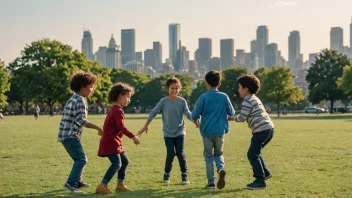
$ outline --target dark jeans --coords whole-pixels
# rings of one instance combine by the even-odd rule
[[[104,177],[101,183],[108,184],[114,175],[118,172],[118,182],[122,182],[124,181],[127,170],[127,167],[129,163],[129,160],[127,155],[124,151],[123,153],[119,154],[108,155],[107,157],[108,157],[111,163],[111,164]]]
[[[88,161],[80,141],[77,137],[72,137],[74,138],[66,138],[62,143],[64,147],[69,154],[73,160],[74,162],[71,172],[67,181],[67,183],[71,185],[71,186],[75,186],[79,181],[82,181],[82,173],[84,168]]]
[[[263,181],[266,176],[270,175],[270,173],[266,167],[264,161],[261,156],[261,150],[269,143],[272,138],[274,133],[274,129],[268,129],[270,130],[260,131],[262,132],[253,133],[252,139],[251,140],[251,144],[248,151],[247,156],[249,160],[253,170],[254,175],[253,176],[259,181]]]
[[[165,172],[167,173],[171,172],[172,168],[172,164],[175,156],[176,155],[178,159],[180,167],[182,173],[186,173],[187,171],[186,159],[184,151],[184,135],[181,135],[174,138],[168,137],[164,137],[167,151],[167,155],[165,165]]]

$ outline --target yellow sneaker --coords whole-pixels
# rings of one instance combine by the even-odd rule
[[[132,189],[126,186],[123,182],[119,182],[116,187],[116,191],[134,191]]]
[[[114,193],[108,188],[108,186],[102,183],[101,184],[100,183],[96,189],[96,193],[99,194],[110,194]]]

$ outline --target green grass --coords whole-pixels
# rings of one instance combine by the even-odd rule
[[[180,185],[181,178],[177,158],[175,158],[173,171],[171,173],[171,182],[168,186],[162,183],[163,170],[166,153],[161,127],[161,121],[159,116],[151,123],[148,134],[142,134],[141,145],[135,146],[132,141],[125,137],[124,144],[130,163],[125,183],[136,191],[118,194],[119,197],[352,197],[352,116],[308,115],[293,115],[280,118],[274,118],[275,132],[273,140],[263,151],[263,157],[273,176],[267,183],[268,190],[249,191],[243,188],[253,180],[251,168],[246,156],[251,136],[250,131],[244,123],[237,123],[231,122],[231,131],[225,138],[224,154],[227,172],[226,187],[222,190],[211,191],[203,188],[206,184],[205,165],[202,154],[202,141],[199,132],[191,123],[187,121],[187,132],[185,148],[191,185]],[[0,124],[0,196],[9,197],[21,197],[25,196],[48,197],[75,196],[79,198],[83,195],[74,195],[62,189],[72,166],[72,161],[61,144],[57,142],[57,134],[60,116],[41,116],[37,122],[30,116],[7,116]],[[96,131],[89,129],[84,129],[82,143],[89,160],[88,164],[83,175],[86,182],[91,183],[92,187],[85,189],[85,197],[103,197],[95,193],[95,187],[99,184],[109,165],[109,159],[97,157],[99,138]],[[126,124],[130,130],[135,132],[143,126],[147,115],[135,115],[127,114]],[[102,125],[105,116],[88,116],[91,122]],[[116,175],[109,185],[112,190],[116,184]],[[109,195],[104,197],[113,197],[117,195]]]

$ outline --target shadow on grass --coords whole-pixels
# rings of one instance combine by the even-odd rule
[[[21,195],[17,195],[3,196],[8,198],[31,197],[35,197],[39,198],[50,197],[117,197],[115,196],[122,197],[178,197],[183,198],[208,196],[219,195],[223,194],[240,192],[246,190],[245,188],[235,189],[211,190],[207,189],[191,188],[184,189],[175,190],[161,189],[148,189],[129,192],[120,192],[108,195],[94,194],[84,193],[86,194],[78,194],[80,193],[75,194],[62,190],[57,190],[51,191],[44,193],[33,193]]]
[[[330,115],[324,114],[326,115],[318,115],[312,116],[314,115],[301,116],[303,115],[295,116],[286,116],[280,115],[280,118],[272,116],[271,118],[275,119],[284,120],[332,120],[345,119],[349,121],[352,121],[352,114],[339,115],[335,116],[334,115]]]

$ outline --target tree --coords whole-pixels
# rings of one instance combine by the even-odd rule
[[[153,79],[146,84],[141,95],[141,99],[140,103],[142,107],[147,108],[153,107],[159,102],[161,98],[167,96],[168,94],[167,90],[165,88],[166,80],[174,76],[180,80],[182,87],[182,88],[179,94],[181,96],[188,100],[191,94],[192,90],[192,85],[193,79],[191,75],[185,74],[165,74]]]
[[[27,99],[46,103],[50,109],[50,115],[53,115],[53,107],[56,102],[64,102],[71,96],[68,83],[70,75],[75,71],[80,69],[83,70],[88,71],[93,68],[90,63],[83,54],[77,51],[78,50],[73,51],[71,46],[63,44],[59,41],[46,39],[42,39],[31,43],[30,45],[26,45],[24,49],[21,53],[21,57],[18,58],[9,66],[12,74],[19,77],[21,80],[18,86],[21,87],[22,92],[22,96],[26,96]]]
[[[140,106],[141,96],[144,90],[145,85],[150,81],[150,76],[148,75],[132,71],[121,69],[113,69],[110,73],[111,80],[113,83],[122,82],[126,83],[132,86],[135,90],[135,94],[132,96],[130,106],[132,107],[136,107]]]
[[[330,100],[330,113],[333,113],[333,106],[335,101],[346,98],[346,93],[345,95],[343,91],[337,84],[337,80],[342,77],[343,73],[343,67],[347,66],[351,66],[351,60],[346,56],[334,50],[325,49],[318,55],[316,60],[309,69],[306,78],[309,84],[309,94],[308,99],[313,103],[318,103],[324,100]]]
[[[0,107],[6,105],[6,101],[7,97],[6,98],[5,92],[9,91],[10,87],[9,79],[9,75],[6,69],[4,62],[0,59]]]
[[[238,92],[239,86],[237,82],[237,78],[243,74],[244,74],[248,73],[247,69],[246,69],[242,67],[231,67],[233,68],[229,68],[222,71],[222,77],[221,86],[219,89],[219,91],[221,91],[227,94],[232,102],[233,102],[233,105],[239,107],[240,104],[243,99],[239,96]]]
[[[254,72],[254,74],[259,80],[261,84],[262,86],[267,75],[270,70],[269,69],[265,67],[262,67],[260,68]],[[262,99],[263,104],[264,103],[266,103],[264,95],[266,94],[262,91],[259,91],[257,94],[257,96],[261,99]]]
[[[338,78],[337,85],[338,83],[339,88],[341,88],[346,94],[351,95],[352,95],[352,66],[345,66],[343,69],[343,73],[342,77]]]
[[[293,80],[294,76],[290,70],[290,69],[283,66],[273,66],[268,72],[262,83],[260,92],[262,92],[262,96],[265,101],[269,101],[277,104],[277,114],[280,118],[280,106],[284,104],[291,103],[297,104],[297,102],[303,99],[302,90],[298,87],[293,85]]]
[[[193,90],[190,97],[190,104],[189,104],[192,109],[195,105],[198,99],[201,95],[207,91],[207,89],[205,85],[205,80],[199,80],[197,83],[197,87],[194,89]]]

